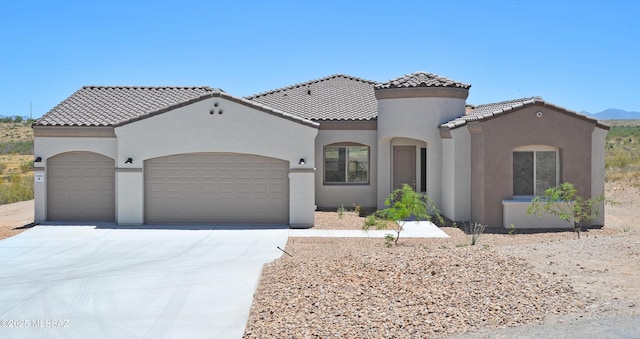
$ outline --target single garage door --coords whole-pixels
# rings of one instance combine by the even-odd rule
[[[115,163],[114,159],[92,152],[66,152],[47,159],[47,219],[54,221],[115,221]]]
[[[207,223],[218,224],[222,223],[245,224],[288,224],[289,211],[288,178],[288,161],[254,155],[229,153],[194,153],[169,156],[145,160],[145,223]]]

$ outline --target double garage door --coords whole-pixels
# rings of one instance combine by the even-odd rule
[[[267,157],[245,154],[223,153],[196,153],[168,156],[145,161],[145,223],[219,223],[252,224],[260,223],[275,224],[288,224],[289,213],[288,202],[288,162]]]
[[[169,156],[146,160],[144,174],[144,223],[182,223],[289,224],[288,162],[262,156],[228,153],[194,153]],[[89,152],[70,152],[52,157],[47,161],[48,199],[48,220],[115,221],[115,162],[112,158]]]

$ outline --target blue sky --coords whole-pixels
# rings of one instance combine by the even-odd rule
[[[203,86],[217,87],[237,96],[244,96],[339,73],[377,81],[383,81],[417,71],[428,71],[473,85],[467,103],[479,104],[537,95],[552,103],[577,111],[598,112],[611,107],[640,112],[638,96],[640,73],[640,4],[635,1],[560,1],[556,0],[454,1],[303,1],[133,1],[38,1],[2,1],[0,8],[0,115],[29,115],[30,102],[33,106],[33,117],[39,117],[84,85]]]

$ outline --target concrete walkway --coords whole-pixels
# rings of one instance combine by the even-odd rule
[[[395,231],[391,230],[379,230],[373,229],[368,231],[356,230],[321,230],[310,228],[312,229],[293,229],[289,230],[289,237],[330,237],[353,238],[384,238],[386,234],[391,234],[395,235]],[[400,236],[403,238],[448,238],[448,235],[434,224],[427,221],[406,221]]]
[[[280,257],[287,240],[288,229],[284,227],[272,229],[266,228],[224,229],[198,226],[179,228],[146,226],[135,229],[106,225],[38,226],[17,236],[0,241],[0,338],[242,338],[255,290],[264,264]]]

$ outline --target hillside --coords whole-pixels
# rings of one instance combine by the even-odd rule
[[[640,119],[640,112],[627,111],[620,109],[611,108],[600,112],[592,113],[585,111],[580,112],[580,113],[594,118],[600,120],[618,120],[625,119],[627,120]]]
[[[33,164],[33,131],[31,127],[31,121],[21,121],[19,122],[4,122],[0,123],[0,204],[12,203],[13,202],[33,199],[33,174],[32,170]]]

